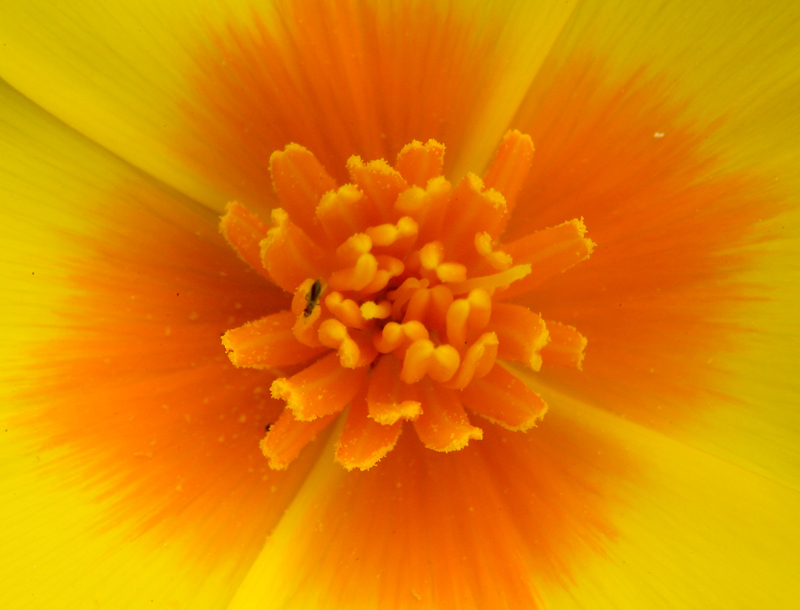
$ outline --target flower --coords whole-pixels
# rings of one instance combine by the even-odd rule
[[[378,608],[791,607],[797,603],[797,411],[797,243],[798,24],[789,4],[727,7],[691,4],[397,2],[278,0],[251,8],[215,2],[110,8],[89,4],[65,8],[42,2],[9,7],[0,26],[1,130],[4,313],[3,380],[3,601],[5,607]],[[291,208],[269,158],[310,151],[338,186],[350,183],[348,158],[393,161],[413,139],[412,150],[448,149],[440,172],[456,189],[471,170],[491,184],[491,161],[508,129],[530,135],[535,152],[518,194],[497,190],[515,203],[500,241],[455,240],[448,245],[477,260],[549,227],[582,218],[595,246],[587,260],[515,295],[511,304],[579,331],[588,340],[582,369],[543,364],[538,372],[504,365],[550,408],[526,433],[470,419],[469,446],[450,452],[429,451],[412,432],[412,424],[361,459],[334,463],[337,439],[349,432],[345,418],[332,419],[284,470],[271,469],[258,444],[277,430],[290,382],[305,363],[283,362],[278,371],[237,368],[228,360],[248,357],[234,330],[291,309],[294,322],[314,324],[331,311],[318,348],[334,349],[337,371],[359,362],[369,345],[334,323],[348,316],[341,260],[283,285],[283,263],[264,270],[276,286],[246,267],[224,237],[247,259],[246,243],[216,229],[225,204],[234,200],[225,222],[274,216],[278,236],[294,223],[308,230],[311,206]],[[361,223],[324,247],[333,253],[354,233],[411,235],[398,220]],[[459,352],[456,373],[426,370],[421,386],[451,383],[467,354]],[[450,239],[448,226],[419,245]]]

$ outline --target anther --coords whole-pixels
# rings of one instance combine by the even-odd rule
[[[368,325],[361,312],[359,305],[353,299],[345,299],[341,293],[337,292],[333,292],[325,298],[325,304],[334,316],[346,326],[353,328],[362,329],[366,328]]]
[[[335,271],[330,275],[329,281],[329,285],[332,289],[341,291],[352,290],[361,290],[368,286],[373,280],[378,270],[378,263],[375,257],[371,253],[366,253],[361,255],[353,266]]]

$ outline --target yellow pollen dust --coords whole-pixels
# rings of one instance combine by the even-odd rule
[[[547,410],[544,402],[497,359],[537,370],[544,363],[581,367],[586,341],[572,326],[548,323],[528,307],[509,301],[589,256],[594,246],[579,218],[504,244],[501,236],[514,211],[533,158],[533,145],[529,137],[514,130],[507,133],[484,179],[470,173],[455,187],[441,174],[445,147],[435,141],[413,142],[401,150],[393,167],[382,160],[366,162],[355,156],[346,162],[352,183],[339,187],[308,149],[292,144],[272,155],[269,168],[282,208],[273,211],[271,227],[239,203],[230,203],[220,225],[222,233],[242,258],[291,295],[291,307],[228,331],[222,341],[234,365],[278,371],[290,365],[300,372],[273,380],[272,395],[288,404],[260,445],[272,468],[285,468],[318,433],[346,410],[346,419],[336,449],[336,459],[346,468],[370,469],[394,447],[406,421],[411,423],[420,441],[429,449],[446,452],[461,449],[484,434],[467,412],[512,430],[524,431],[534,426]]]

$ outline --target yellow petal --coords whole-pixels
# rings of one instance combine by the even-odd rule
[[[634,485],[611,486],[607,491],[618,499],[621,507],[613,521],[617,537],[595,560],[573,566],[574,587],[549,587],[543,599],[557,609],[720,608],[792,608],[800,604],[800,594],[793,578],[799,568],[800,529],[796,517],[800,508],[800,491],[745,468],[638,425],[615,418],[565,396],[549,394],[546,399],[562,406],[562,413],[571,421],[578,421],[607,438],[614,445],[624,447],[629,459],[641,465],[641,479]]]
[[[318,132],[326,146],[342,145],[346,153],[386,158],[391,163],[401,147],[415,138],[439,137],[444,117],[459,117],[448,129],[449,162],[456,174],[484,166],[537,70],[574,6],[575,0],[523,2],[513,0],[424,3],[330,3],[301,0],[251,10],[248,2],[234,2],[226,7],[210,0],[201,2],[131,3],[110,9],[95,0],[59,5],[44,1],[5,7],[0,33],[4,44],[0,62],[0,77],[72,127],[158,179],[219,211],[228,199],[270,204],[272,193],[264,158],[253,173],[247,165],[230,174],[220,167],[229,153],[209,120],[238,138],[238,147],[265,148],[267,154],[295,140],[307,146],[332,168],[342,167],[342,158],[331,164],[317,141],[308,142],[307,131]],[[288,116],[281,116],[267,92],[287,74],[289,78],[280,92]],[[260,134],[264,111],[278,133],[274,142]],[[214,90],[228,107],[215,107],[201,89]],[[232,134],[238,120],[245,132]],[[410,111],[425,120],[407,119]],[[302,125],[292,131],[293,117]],[[324,35],[339,32],[325,42]],[[396,81],[384,82],[389,73]]]
[[[205,39],[208,24],[244,13],[244,2],[225,7],[215,2],[146,2],[110,7],[98,2],[87,1],[58,5],[46,2],[4,6],[0,32],[4,51],[0,57],[0,76],[23,94],[78,131],[129,162],[173,187],[218,210],[227,200],[215,186],[184,164],[174,150],[174,136],[181,120],[178,106],[186,90],[182,74],[191,62],[190,47]]]
[[[215,608],[225,604],[315,458],[320,445],[305,451],[296,470],[276,477],[261,457],[257,442],[282,405],[270,403],[266,378],[240,375],[225,360],[219,337],[227,327],[268,309],[277,292],[248,270],[218,234],[216,216],[135,170],[42,111],[5,84],[0,84],[0,209],[2,298],[0,360],[3,441],[0,445],[0,517],[3,521],[0,600],[2,607],[84,608],[88,605],[146,607],[150,605]]]
[[[582,3],[573,13],[521,107],[518,119],[536,112],[536,98],[545,91],[556,67],[577,56],[599,59],[600,63],[588,68],[587,75],[609,69],[611,78],[623,78],[640,70],[645,77],[658,76],[665,94],[678,101],[690,101],[682,110],[701,123],[715,123],[717,128],[706,143],[734,168],[765,167],[770,170],[796,165],[799,153],[794,136],[800,129],[797,82],[800,71],[800,25],[793,0],[731,4],[716,0],[697,4],[689,0],[679,0],[665,5],[657,0],[625,0],[613,3],[598,1]],[[652,131],[670,137],[668,127],[655,125]],[[798,180],[791,175],[780,178],[798,184]],[[525,118],[514,125],[524,124]]]
[[[792,367],[798,358],[800,329],[798,279],[800,181],[794,168],[800,161],[800,148],[767,125],[776,119],[790,135],[800,131],[798,105],[775,114],[762,109],[755,118],[741,113],[750,102],[729,106],[719,100],[710,102],[706,91],[679,90],[682,79],[670,77],[671,69],[623,72],[632,63],[613,52],[606,56],[579,49],[568,59],[554,59],[546,65],[523,108],[519,120],[530,129],[537,144],[536,161],[527,185],[527,206],[509,232],[529,226],[543,226],[567,215],[581,213],[599,249],[569,280],[557,277],[527,298],[551,318],[579,325],[589,340],[590,368],[581,375],[544,368],[542,375],[558,388],[584,392],[611,410],[681,438],[690,444],[794,486],[800,481],[800,460],[794,448],[800,416],[793,406],[800,392]],[[784,68],[773,89],[764,83],[764,97],[785,96],[800,76],[800,68]],[[754,119],[763,122],[762,142],[735,139],[733,129],[747,129]],[[749,71],[767,60],[756,52],[740,62]],[[706,41],[697,37],[681,43],[705,48]],[[603,368],[623,377],[613,381],[598,369]]]

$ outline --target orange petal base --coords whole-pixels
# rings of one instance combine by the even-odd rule
[[[293,296],[292,308],[228,331],[222,340],[232,362],[239,367],[265,368],[308,363],[293,376],[273,381],[272,397],[287,401],[287,408],[260,445],[272,468],[285,468],[302,447],[349,405],[347,420],[337,448],[337,460],[347,468],[369,469],[395,446],[404,420],[410,420],[425,447],[442,452],[458,450],[483,437],[483,431],[471,424],[464,407],[510,430],[529,430],[544,414],[547,406],[519,380],[495,365],[498,355],[538,371],[543,361],[580,368],[586,341],[575,329],[554,322],[552,332],[539,315],[522,306],[503,303],[504,299],[524,292],[588,257],[594,247],[580,218],[527,236],[506,245],[498,242],[531,165],[534,147],[529,136],[510,130],[484,179],[469,173],[455,188],[441,175],[445,146],[435,141],[413,142],[401,150],[394,165],[351,157],[346,165],[352,183],[339,187],[309,150],[294,143],[270,156],[271,174],[282,207],[273,211],[270,229],[240,203],[230,203],[219,227],[240,257]],[[253,236],[263,236],[256,249]]]

